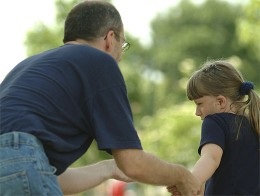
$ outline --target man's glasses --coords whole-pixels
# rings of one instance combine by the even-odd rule
[[[127,51],[130,47],[130,43],[125,41],[125,38],[124,38],[114,31],[114,34],[118,37],[123,40],[122,46],[122,50],[123,52]],[[107,34],[104,39],[104,41],[107,37]]]
[[[130,47],[130,43],[125,41],[124,42],[122,45],[122,48],[123,52],[127,51]]]
[[[123,52],[127,51],[130,47],[130,43],[128,42],[126,42],[125,38],[124,38],[118,34],[114,31],[115,35],[121,39],[125,40],[124,41],[122,45],[122,48]]]

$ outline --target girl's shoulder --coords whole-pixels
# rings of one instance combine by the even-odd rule
[[[247,120],[247,118],[245,116],[239,115],[232,113],[214,113],[216,114],[211,114],[207,116],[206,117],[205,119],[209,118],[212,119],[227,121],[236,119],[237,120]]]

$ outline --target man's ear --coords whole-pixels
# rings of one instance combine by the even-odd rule
[[[216,97],[218,105],[220,106],[220,109],[225,109],[227,105],[227,98],[224,96],[220,95]]]
[[[108,31],[108,32],[105,39],[105,49],[107,52],[111,52],[113,49],[113,47],[115,39],[115,34],[113,30],[112,30]]]

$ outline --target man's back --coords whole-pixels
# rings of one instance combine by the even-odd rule
[[[97,134],[93,131],[98,127],[90,122],[93,117],[91,112],[95,111],[92,107],[93,101],[100,92],[105,92],[106,89],[111,89],[117,86],[123,89],[125,88],[121,73],[116,63],[112,57],[101,51],[85,45],[72,45],[68,44],[39,54],[31,57],[25,60],[16,66],[5,79],[1,85],[1,134],[12,131],[26,132],[36,136],[40,139],[52,164],[57,167],[59,173],[85,152]],[[100,126],[103,122],[100,120]],[[112,108],[113,103],[110,103]]]

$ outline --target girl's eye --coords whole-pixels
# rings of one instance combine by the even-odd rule
[[[194,102],[197,106],[202,104],[203,103],[199,100],[195,100]]]

